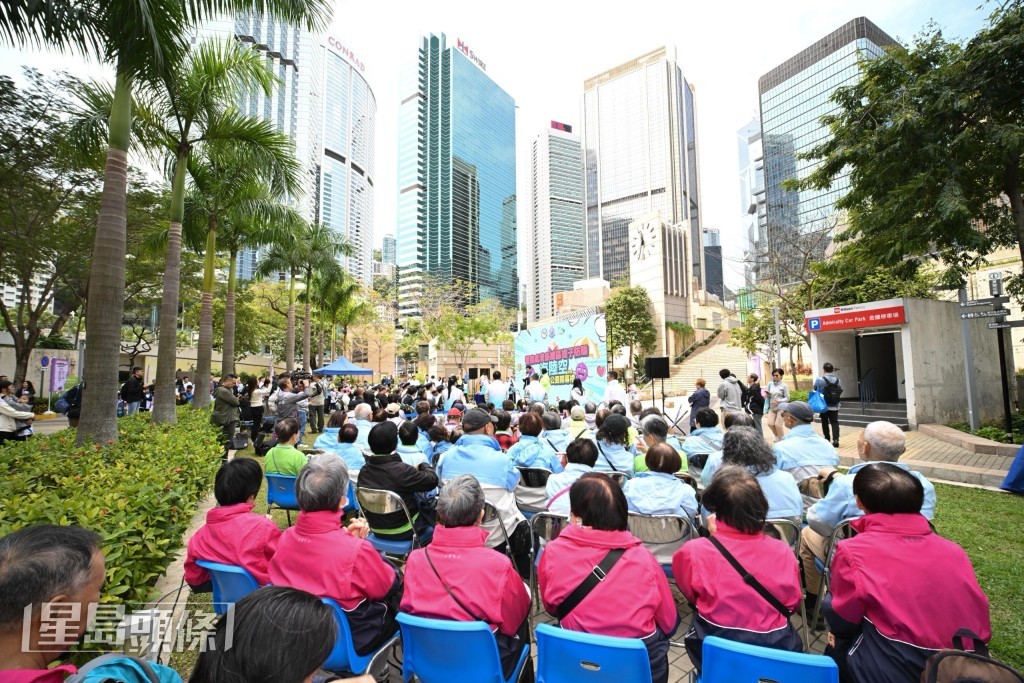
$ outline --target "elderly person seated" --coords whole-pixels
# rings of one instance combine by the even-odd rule
[[[586,473],[593,472],[598,456],[598,451],[595,441],[586,438],[573,440],[568,446],[566,455],[567,463],[563,472],[551,475],[547,481],[545,492],[547,498],[546,507],[553,512],[569,512],[569,492],[573,484]]]
[[[710,635],[771,648],[800,652],[804,649],[799,634],[788,619],[799,605],[802,594],[798,564],[792,550],[786,543],[762,534],[768,514],[768,501],[754,476],[741,467],[723,466],[716,474],[711,484],[704,492],[702,503],[713,514],[708,518],[709,538],[696,539],[685,544],[674,555],[672,563],[673,575],[679,589],[695,608],[692,623],[685,637],[685,645],[691,661],[699,673],[702,667],[702,645],[704,638]],[[756,590],[754,581],[764,590]]]
[[[268,568],[271,559],[275,553],[282,533],[277,524],[263,515],[253,514],[254,502],[263,480],[263,473],[258,463],[250,458],[237,458],[223,464],[215,476],[214,493],[218,506],[206,513],[206,523],[189,538],[184,570],[185,579],[193,591],[205,592],[211,590],[209,571],[196,564],[197,559],[242,567],[252,575],[261,586],[269,583]]]
[[[373,408],[368,403],[361,403],[356,405],[353,411],[354,422],[358,429],[358,436],[356,442],[356,446],[361,450],[368,450],[368,435],[374,424],[371,420],[373,412]]]
[[[582,406],[576,405],[570,409],[570,420],[567,429],[570,440],[578,439],[581,435],[586,436],[589,434],[589,427],[586,422],[586,414],[585,410]]]
[[[539,437],[544,428],[543,418],[530,411],[521,417],[519,426],[520,436],[519,440],[509,448],[507,455],[517,467],[537,467],[547,469],[555,473],[561,472],[563,468],[560,458],[553,447]]]
[[[570,525],[554,540],[546,544],[538,570],[540,593],[546,610],[560,620],[562,628],[607,636],[642,639],[648,649],[653,683],[665,683],[668,679],[668,639],[678,626],[679,618],[672,592],[661,566],[641,542],[628,531],[628,510],[624,492],[610,477],[597,473],[587,473],[575,482],[570,489]],[[576,591],[594,571],[604,572],[605,577],[582,595]]]
[[[756,479],[768,501],[769,507],[767,515],[769,519],[788,519],[798,524],[802,523],[803,500],[794,480],[789,474],[777,469],[774,453],[760,433],[753,427],[744,427],[731,428],[724,436],[722,458],[722,467],[731,465],[746,468]],[[711,484],[713,477],[704,479],[706,485]],[[702,476],[706,477],[707,473],[706,468]]]
[[[645,456],[648,449],[659,443],[667,443],[680,454],[680,472],[686,472],[688,468],[688,463],[682,446],[674,435],[670,436],[668,421],[654,408],[645,411],[640,420],[640,438],[637,444],[637,448],[640,452],[634,459],[634,471],[638,473],[647,471]]]
[[[299,472],[305,465],[307,461],[306,455],[299,451],[295,446],[299,439],[299,421],[291,417],[279,419],[275,424],[274,433],[278,443],[268,451],[265,457],[265,473],[287,476],[297,476]]]
[[[506,678],[511,675],[524,647],[529,647],[529,620],[530,595],[524,583],[507,557],[485,547],[487,532],[481,528],[485,498],[479,482],[472,475],[459,475],[446,484],[437,498],[438,524],[430,547],[412,551],[405,567],[406,586],[401,605],[402,611],[422,617],[460,621],[486,621],[494,633]]]
[[[398,432],[392,422],[383,422],[374,426],[369,435],[369,445],[372,454],[366,457],[366,463],[360,473],[360,487],[390,491],[399,495],[412,518],[412,527],[402,510],[382,515],[363,509],[371,530],[379,537],[391,540],[405,540],[413,538],[413,528],[419,538],[429,537],[434,523],[433,498],[423,495],[434,492],[440,482],[432,466],[423,460],[414,466],[405,461],[402,455],[396,452],[398,444]],[[405,422],[410,426],[415,430],[415,423]]]
[[[813,427],[814,413],[808,403],[800,401],[782,402],[778,407],[788,433],[773,446],[779,469],[789,472],[797,482],[817,476],[822,467],[836,467],[839,461],[835,448],[815,431]]]
[[[416,423],[412,421],[404,421],[397,429],[398,440],[397,453],[403,462],[414,467],[422,463],[427,462],[427,458],[425,454],[418,445],[420,434],[419,429]]]
[[[697,412],[695,418],[696,427],[683,442],[682,447],[686,455],[690,467],[699,471],[704,467],[711,453],[721,450],[723,433],[718,427],[719,421],[717,413],[710,408],[700,408]]]
[[[863,466],[853,478],[853,491],[857,505],[865,514],[851,523],[858,535],[838,543],[830,569],[830,594],[824,599],[823,612],[836,644],[825,651],[837,660],[843,680],[858,683],[914,681],[921,679],[925,661],[939,649],[948,648],[960,628],[968,628],[986,644],[992,636],[988,601],[978,583],[969,557],[960,546],[935,534],[920,513],[926,495],[920,479],[895,463],[873,463]]]
[[[327,423],[324,429],[316,438],[313,445],[314,449],[326,451],[333,451],[339,442],[339,434],[340,430],[348,421],[348,414],[344,411],[339,410],[331,413],[327,420]]]
[[[856,474],[868,464],[880,462],[891,463],[909,472],[921,482],[924,492],[924,501],[920,513],[930,520],[934,517],[936,500],[934,486],[922,475],[897,462],[905,450],[905,434],[900,428],[889,422],[877,421],[869,424],[858,439],[857,448],[861,462],[851,467],[845,476],[833,468],[823,468],[818,475],[826,487],[826,495],[811,506],[807,511],[808,526],[803,529],[800,555],[803,566],[808,603],[813,606],[819,593],[821,576],[815,568],[815,557],[824,562],[829,536],[844,521],[862,516],[864,512],[857,506],[852,487]]]
[[[625,484],[624,491],[630,511],[648,515],[661,514],[679,515],[691,519],[696,516],[698,507],[696,493],[692,487],[674,476],[681,466],[682,459],[676,450],[666,443],[662,442],[649,447],[645,456],[646,471],[639,473]]]
[[[358,427],[352,422],[345,424],[338,429],[336,437],[333,443],[329,443],[322,450],[329,453],[333,453],[344,460],[348,468],[352,481],[356,483],[360,471],[365,463],[364,452],[356,444],[358,437]],[[331,431],[328,427],[324,435]],[[319,437],[316,443],[320,443]]]
[[[723,454],[721,449],[708,456],[707,460],[700,473],[702,485],[705,487],[709,485],[715,471],[721,466]],[[726,432],[734,427],[755,427],[755,422],[753,418],[745,413],[733,411],[726,413],[722,423]]]
[[[556,453],[564,453],[566,447],[571,439],[568,429],[563,427],[563,421],[557,412],[547,411],[542,416],[544,431],[541,437]]]
[[[630,423],[627,417],[614,413],[606,415],[598,430],[596,439],[599,455],[595,469],[604,472],[622,472],[631,477],[634,472],[633,467],[634,463],[635,451],[629,438]]]
[[[321,454],[313,457],[300,473],[296,482],[296,496],[300,509],[296,524],[284,532],[269,568],[270,582],[276,586],[288,586],[333,599],[345,610],[351,627],[356,653],[364,655],[374,650],[396,632],[395,618],[402,591],[402,578],[392,565],[384,561],[367,539],[370,530],[365,520],[357,517],[342,528],[342,509],[346,502],[349,478],[345,462],[333,454]]]
[[[77,672],[72,664],[63,664],[49,669],[49,664],[77,645],[88,628],[88,617],[100,599],[100,592],[105,579],[105,560],[100,545],[101,539],[95,532],[74,526],[39,525],[26,527],[0,537],[0,681],[15,682],[61,683],[67,675]]]

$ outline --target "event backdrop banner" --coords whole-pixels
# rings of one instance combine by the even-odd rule
[[[602,312],[548,323],[542,327],[538,325],[518,333],[515,342],[516,387],[518,392],[522,391],[526,365],[531,366],[538,376],[545,367],[551,379],[549,401],[568,400],[574,379],[578,378],[582,381],[587,400],[600,401],[603,397],[607,382],[607,347],[606,318]]]

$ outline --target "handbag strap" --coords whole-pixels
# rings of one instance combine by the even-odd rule
[[[478,621],[487,622],[487,620],[478,616],[461,602],[442,578],[433,563],[429,553],[429,549],[424,548],[424,553],[427,559],[429,565],[441,584],[448,594],[456,604],[460,608],[470,616],[473,620]]]
[[[604,580],[611,569],[622,557],[626,549],[622,548],[617,548],[609,551],[584,579],[556,609],[558,620],[562,620],[585,599],[596,586]]]
[[[748,572],[714,535],[708,537],[714,546],[723,556],[742,578],[744,582],[752,588],[774,608],[782,614],[788,620],[794,614],[794,610],[790,610],[784,605],[761,584],[753,575]]]
[[[599,451],[614,472],[620,472],[611,461],[605,453],[603,448],[602,448],[600,439],[595,439]]]

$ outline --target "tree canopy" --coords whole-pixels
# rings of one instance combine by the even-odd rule
[[[609,355],[613,357],[621,348],[629,347],[628,368],[633,366],[634,351],[638,350],[644,354],[654,348],[657,336],[657,331],[652,321],[650,309],[651,301],[646,289],[640,286],[618,288],[607,301],[605,308],[608,336],[607,344]]]

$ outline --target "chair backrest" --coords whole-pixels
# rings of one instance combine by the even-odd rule
[[[788,519],[770,519],[765,522],[764,533],[767,535],[787,543],[798,557],[801,541],[801,526]]]
[[[548,479],[553,472],[544,468],[534,467],[517,467],[521,477],[521,485],[526,487],[535,488],[545,488]]]
[[[647,549],[653,554],[660,564],[667,565],[671,564],[673,555],[684,543],[698,537],[698,533],[692,522],[684,517],[677,515],[643,515],[638,513],[630,512],[628,516],[628,526],[631,533],[642,541]]]
[[[799,653],[756,646],[712,636],[704,638],[702,653],[703,665],[701,683],[758,683],[762,681],[772,681],[776,683],[839,683],[838,668],[833,658],[822,655]]]
[[[343,513],[348,513],[354,511],[359,511],[359,505],[355,493],[355,483],[350,479],[346,496],[346,504],[343,508]]]
[[[274,506],[279,508],[292,509],[299,509],[295,491],[295,486],[297,477],[293,476],[270,474],[266,474],[267,486],[267,494],[268,506]]]
[[[506,546],[506,552],[511,552],[508,543],[508,531],[505,527],[500,515],[494,504],[489,501],[485,500],[484,504],[483,517],[481,522],[481,526],[489,526],[494,525],[499,531]]]
[[[616,472],[601,472],[605,474],[610,477],[619,484],[620,487],[624,487],[626,483],[629,479],[629,475],[624,472]]]
[[[369,662],[373,653],[360,657],[355,650],[350,626],[346,615],[339,604],[330,598],[321,598],[322,602],[332,608],[337,626],[337,634],[334,646],[328,658],[321,668],[328,671],[339,672],[344,671],[358,674],[364,672]]]
[[[674,476],[692,487],[696,491],[698,491],[699,485],[697,479],[688,473],[686,472],[677,472]]]
[[[548,624],[537,624],[536,635],[538,658],[537,683],[568,681],[579,681],[589,683],[649,683],[651,679],[650,662],[647,650],[642,640],[604,636],[562,629]]]
[[[408,511],[401,497],[393,491],[360,487],[356,487],[355,492],[358,505],[367,512],[383,515],[403,511],[408,515]]]
[[[196,564],[210,572],[212,582],[214,609],[217,614],[224,614],[232,604],[259,588],[257,580],[246,570],[240,566],[197,560]]]
[[[553,540],[569,525],[568,514],[560,514],[552,512],[540,512],[531,518],[530,523],[533,536],[546,542]]]
[[[488,624],[484,622],[472,621],[467,622],[431,619],[400,613],[396,617],[401,630],[403,651],[403,672],[405,680],[411,680],[413,675],[424,683],[446,683],[453,680],[462,683],[504,683],[500,658],[496,642]]]
[[[850,538],[858,533],[851,523],[856,518],[852,518],[843,521],[834,529],[829,539],[827,548],[825,566],[830,567],[832,558],[836,547],[839,541]]]

